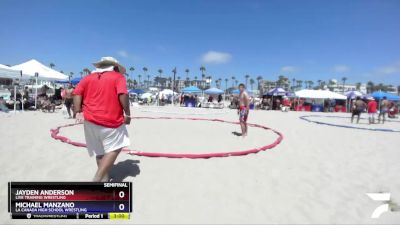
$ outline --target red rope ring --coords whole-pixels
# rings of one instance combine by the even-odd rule
[[[256,124],[248,123],[248,126],[255,127],[271,131],[278,135],[278,138],[272,143],[268,145],[262,146],[258,148],[239,151],[230,152],[212,153],[190,154],[169,153],[147,152],[143,152],[135,150],[123,149],[122,151],[129,154],[133,155],[151,157],[181,158],[189,158],[193,159],[200,158],[225,157],[232,156],[239,156],[246,155],[252,153],[256,153],[270,149],[271,149],[278,145],[283,139],[283,135],[279,132],[275,130],[268,127]],[[67,124],[50,130],[51,136],[54,139],[74,146],[81,147],[86,147],[85,143],[76,142],[71,140],[64,136],[58,135],[61,128],[63,128],[77,125],[79,124]],[[168,119],[191,120],[199,120],[217,122],[221,122],[233,124],[239,124],[238,122],[234,122],[217,119],[194,118],[172,117],[132,117],[132,119]]]

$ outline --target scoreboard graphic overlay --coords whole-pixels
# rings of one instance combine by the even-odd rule
[[[108,182],[104,183],[100,182],[8,182],[8,209],[12,219],[129,219],[132,211],[132,199],[131,201],[132,186],[131,182]]]

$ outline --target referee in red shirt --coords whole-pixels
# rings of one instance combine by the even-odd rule
[[[74,90],[74,117],[83,111],[85,137],[88,151],[90,156],[96,155],[96,160],[98,169],[94,177],[93,181],[98,182],[105,182],[109,181],[108,174],[122,148],[129,146],[130,144],[129,136],[125,125],[130,123],[131,119],[126,81],[124,76],[126,69],[115,59],[111,57],[103,57],[99,62],[93,64],[97,68],[93,72],[82,79]]]

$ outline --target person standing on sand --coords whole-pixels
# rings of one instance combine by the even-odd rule
[[[130,142],[127,130],[125,124],[130,124],[131,120],[130,113],[128,93],[124,75],[126,70],[117,60],[111,57],[103,57],[100,61],[93,64],[97,69],[82,79],[74,91],[74,115],[79,114],[83,111],[84,121],[84,129],[88,152],[91,157],[95,153],[98,168],[93,180],[96,182],[104,182],[109,180],[108,174],[122,148],[129,146]],[[79,117],[77,122],[80,122]]]
[[[369,117],[369,124],[374,124],[375,122],[375,115],[377,111],[377,104],[374,98],[371,98],[369,102],[368,101],[367,109]]]
[[[248,132],[247,119],[248,119],[249,111],[249,106],[250,102],[248,93],[245,90],[245,85],[241,83],[239,86],[239,92],[240,90],[239,99],[239,107],[238,112],[239,116],[239,120],[243,137],[247,136]]]
[[[67,109],[67,111],[70,119],[71,118],[72,118],[71,112],[71,108],[73,105],[73,93],[74,89],[72,84],[70,83],[68,87],[68,88],[65,89],[65,102],[64,102]]]
[[[357,116],[357,123],[359,123],[361,113],[363,112],[366,107],[365,101],[364,103],[359,96],[355,99],[357,100],[353,103],[353,109],[351,119],[351,123],[353,123],[354,116]]]
[[[384,124],[386,117],[386,113],[388,112],[389,106],[389,101],[388,101],[386,96],[384,96],[380,106],[380,111],[378,117],[378,122],[379,124],[381,120],[381,116],[383,120],[382,119],[382,124]]]

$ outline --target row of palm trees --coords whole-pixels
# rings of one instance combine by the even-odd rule
[[[291,81],[291,89],[293,90],[305,88],[308,89],[322,89],[326,86],[332,86],[336,84],[331,80],[328,83],[322,80],[317,80],[317,84],[318,85],[314,86],[314,81],[310,80],[298,80],[295,78],[294,77]],[[348,78],[346,77],[344,77],[340,80],[342,80],[342,88],[344,91],[345,83]],[[360,88],[361,84],[362,83],[357,83],[356,86],[358,86],[358,90]]]
[[[131,76],[127,73],[125,75],[127,78],[129,86],[133,85],[134,86],[138,86],[142,87],[143,84],[147,83],[147,86],[149,86],[151,82],[150,81],[150,77],[151,77],[148,73],[148,68],[143,66],[142,70],[144,74],[144,77],[140,74],[137,75],[138,83],[133,77],[133,73],[136,69],[132,65],[129,69]],[[256,81],[258,82],[257,89],[260,89],[260,83],[263,78],[262,76],[259,76],[255,79],[251,78],[247,73],[244,77],[245,79],[245,84],[247,88],[249,83],[251,91],[254,89],[254,85]],[[186,77],[185,82],[185,86],[194,85],[198,79],[198,77],[194,75],[194,80],[191,81],[189,77],[190,70],[185,68]],[[219,78],[214,81],[217,88],[222,88],[222,82],[225,81],[225,89],[228,89],[229,78],[221,79],[223,78]],[[207,80],[212,81],[212,76],[205,74],[206,70],[205,66],[201,66],[199,69],[201,72],[201,81]],[[234,88],[238,86],[239,81],[237,80],[235,76],[232,76],[231,79],[232,84],[230,88]],[[82,78],[84,75],[90,74],[91,71],[87,68],[85,68],[79,73]],[[159,73],[158,77],[162,79],[164,70],[158,68],[157,72]],[[70,80],[73,77],[74,73],[70,71],[69,76]],[[55,67],[55,63],[50,63],[50,67],[53,68]],[[181,80],[181,76],[177,76],[177,80]],[[171,77],[167,79],[171,83]],[[142,78],[148,79],[142,82]],[[64,70],[59,72],[64,73]],[[201,88],[206,88],[205,86]],[[211,87],[211,82],[210,85]]]
[[[336,84],[331,81],[326,82],[322,80],[317,80],[317,84],[318,85],[314,86],[315,83],[311,80],[297,80],[296,78],[292,78],[291,83],[284,75],[280,75],[275,85],[279,87],[286,86],[294,91],[294,90],[304,88],[310,89],[312,88],[317,89],[321,89],[326,86],[330,87]],[[225,89],[237,87],[239,82],[235,76],[231,76],[233,77],[223,79],[221,78],[216,79],[215,82],[216,87],[222,89],[222,82],[225,81]],[[367,81],[367,92],[370,93],[377,90],[387,91],[393,89],[394,87],[390,85],[385,85],[381,83],[375,84],[371,81]],[[264,78],[262,76],[258,76],[254,79],[248,74],[244,75],[246,88],[250,84],[250,89],[253,90],[255,82],[257,81],[257,89],[261,89],[261,82]],[[126,73],[127,78],[129,85],[138,86],[143,86],[141,81],[142,75],[138,73],[138,82],[134,79],[131,79],[129,74]],[[190,70],[185,68],[184,72],[186,73],[185,86],[194,85],[196,80],[198,80],[198,76],[194,76],[194,80],[190,80],[189,76]],[[211,81],[213,76],[205,74],[206,70],[205,66],[201,66],[199,69],[201,72],[201,78],[203,81],[207,79]],[[148,79],[144,81],[149,86],[151,82],[147,67],[143,67],[142,70],[144,74],[144,78]],[[91,72],[88,68],[84,68],[83,70],[79,72],[81,78]],[[346,77],[341,77],[342,85],[342,90],[344,93],[346,81],[349,79]],[[163,77],[163,69],[157,69],[158,77],[161,78]],[[361,84],[360,82],[356,82],[356,89],[360,91]],[[135,69],[132,65],[129,70],[133,78],[133,73]],[[68,75],[70,80],[73,77],[74,73],[70,72]],[[57,67],[53,62],[48,65],[52,68]],[[400,85],[397,88],[399,95],[400,93]],[[164,80],[172,81],[172,77],[168,77],[170,78]],[[177,80],[181,80],[181,76],[177,76]],[[229,87],[229,81],[231,81],[231,87]],[[64,71],[59,71],[64,74]]]
[[[185,69],[186,77],[185,82],[186,86],[193,85],[198,80],[198,76],[194,76],[194,80],[191,81],[189,77],[190,70],[189,69]],[[201,72],[201,79],[202,81],[207,80],[212,81],[212,76],[210,75],[207,76],[205,73],[206,69],[203,65],[199,69]],[[252,90],[255,82],[254,78],[250,78],[250,75],[245,75],[245,82],[246,86],[250,84]],[[148,68],[144,67],[142,68],[143,72],[147,78],[147,83],[149,86],[150,82],[150,75],[147,74]],[[223,79],[219,78],[215,80],[215,85],[219,88],[221,88]],[[237,86],[239,81],[238,80],[237,81],[235,76],[232,76],[232,87]],[[163,72],[164,72],[161,68],[156,71],[159,73],[158,77],[161,78],[163,77]],[[137,75],[138,79],[138,81],[139,87],[142,83],[141,81],[142,75],[140,74]],[[228,83],[229,79],[225,77],[225,89],[229,88],[228,87]],[[135,69],[132,65],[129,69],[133,78],[133,73]],[[259,85],[261,83],[260,82],[263,78],[260,76],[256,78],[258,82]],[[177,80],[181,80],[181,76],[177,76]],[[131,80],[130,76],[127,73],[128,80],[130,79]]]
[[[81,78],[85,75],[87,75],[91,73],[91,72],[88,68],[84,68],[83,70],[79,72]],[[73,72],[68,72],[70,73],[66,75],[68,75],[70,81],[71,79],[72,78],[74,74]],[[49,64],[50,68],[52,68],[53,69],[56,65],[53,63],[51,63]],[[62,69],[60,72],[60,73],[65,74],[66,74]]]
[[[292,89],[301,88],[305,83],[305,88],[310,88],[314,85],[314,81],[308,80],[304,81],[293,78],[292,81]],[[130,76],[127,72],[126,74],[129,85],[130,84],[142,86],[142,75],[140,74],[137,75],[138,81],[137,83],[135,79],[132,80]],[[255,79],[251,78],[249,74],[244,75],[245,80],[245,84],[247,88],[250,83],[250,89],[253,90],[255,82]],[[212,80],[212,76],[205,74],[206,70],[205,66],[201,66],[199,69],[201,72],[201,80]],[[189,74],[190,70],[185,68],[186,78],[186,83],[185,81],[186,86],[193,85],[198,78],[197,76],[194,76],[194,81],[190,81]],[[142,70],[144,74],[144,78],[148,79],[143,81],[149,86],[151,82],[150,81],[150,77],[151,77],[148,73],[148,68],[143,66]],[[287,78],[281,75],[276,83],[277,86],[282,86],[287,82]],[[231,88],[237,87],[239,82],[235,76],[231,76]],[[84,68],[83,70],[79,72],[80,76],[82,77],[85,75],[90,74],[90,70],[88,68]],[[215,80],[216,87],[221,89],[223,79],[219,78]],[[262,76],[258,76],[256,79],[258,83],[257,89],[260,89],[260,83],[263,78]],[[162,79],[164,70],[161,69],[156,70],[159,74],[158,76]],[[135,71],[135,67],[131,66],[132,67],[128,67],[132,77],[133,78],[133,72]],[[318,80],[318,87],[322,87],[326,84],[321,80]],[[229,79],[225,77],[225,89],[228,89],[228,85]],[[342,78],[343,84],[343,88],[347,79],[348,78],[344,77]],[[74,74],[73,72],[69,72],[69,78],[71,79]],[[50,67],[53,68],[55,67],[55,63],[50,63]],[[180,75],[176,79],[181,80]],[[64,73],[64,70],[59,72]]]

